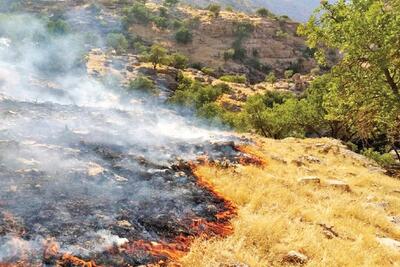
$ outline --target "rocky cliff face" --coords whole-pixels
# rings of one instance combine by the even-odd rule
[[[184,2],[195,5],[206,6],[212,2],[214,3],[216,2],[221,4],[221,5],[234,7],[236,9],[247,12],[253,12],[259,8],[263,8],[262,7],[270,9],[274,13],[281,15],[287,15],[293,19],[297,21],[306,21],[311,14],[314,9],[320,4],[320,0],[271,0],[267,1],[263,0],[243,0],[239,1],[235,0],[220,0],[216,1],[202,0],[184,0]]]
[[[201,10],[184,7],[180,7],[179,11],[181,15],[187,18],[196,18],[199,24],[192,30],[193,34],[193,40],[190,44],[182,45],[177,43],[174,39],[174,32],[169,30],[161,30],[151,25],[146,26],[137,24],[131,25],[131,32],[150,42],[160,42],[172,49],[188,55],[192,62],[201,63],[205,66],[215,69],[221,69],[225,72],[252,74],[251,79],[258,81],[263,80],[267,71],[258,71],[253,66],[249,66],[248,61],[257,62],[265,66],[269,70],[273,70],[279,74],[289,68],[296,68],[296,71],[303,72],[307,72],[315,66],[315,61],[306,54],[307,48],[303,38],[297,36],[296,31],[298,23],[280,20],[250,16],[240,13],[229,12],[223,11],[218,18],[211,17],[208,11]],[[246,38],[243,38],[241,46],[246,52],[247,59],[242,61],[224,60],[224,52],[232,48],[234,42],[238,39],[237,28],[241,24],[250,24],[253,29]]]

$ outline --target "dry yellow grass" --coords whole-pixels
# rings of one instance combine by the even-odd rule
[[[257,148],[269,163],[264,169],[253,166],[239,166],[235,169],[226,169],[209,166],[205,166],[198,169],[199,174],[208,179],[218,191],[238,205],[238,217],[232,221],[234,233],[226,239],[218,238],[210,240],[197,240],[193,245],[189,254],[180,261],[185,266],[233,266],[240,263],[253,267],[278,266],[288,266],[282,259],[291,250],[299,251],[308,257],[307,266],[400,266],[400,252],[377,243],[377,237],[389,237],[400,241],[400,228],[390,221],[387,216],[400,216],[400,181],[382,174],[367,161],[347,151],[337,141],[326,139],[317,139],[301,140],[289,139],[280,141],[257,138]],[[339,179],[349,184],[351,192],[333,188],[326,185],[327,179]],[[321,177],[321,184],[300,184],[297,179],[309,175]],[[321,159],[320,163],[307,162],[301,166],[295,161],[304,156],[311,156]],[[328,239],[322,225],[331,225],[338,236]]]

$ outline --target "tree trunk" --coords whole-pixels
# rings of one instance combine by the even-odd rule
[[[398,85],[396,83],[390,73],[389,69],[384,69],[384,75],[385,73],[386,80],[395,96],[397,97],[400,102],[400,94]]]
[[[393,147],[392,147],[396,154],[399,161],[400,163],[400,154],[396,147],[393,145]]]

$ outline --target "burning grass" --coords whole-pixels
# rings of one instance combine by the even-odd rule
[[[233,234],[225,238],[199,239],[194,242],[189,253],[181,260],[182,266],[235,266],[241,264],[246,264],[252,267],[277,266],[291,265],[284,260],[288,252],[294,250],[307,256],[306,266],[396,266],[400,261],[400,252],[378,243],[377,237],[388,237],[400,241],[400,226],[390,221],[389,216],[400,216],[400,181],[384,175],[373,164],[348,151],[335,141],[324,139],[300,140],[290,139],[281,141],[262,139],[258,139],[258,145],[252,149],[259,151],[257,156],[269,163],[263,167],[252,165],[229,168],[210,165],[200,166],[195,173],[212,185],[217,192],[229,199],[237,206],[237,217],[232,220]],[[327,181],[333,178],[347,182],[350,187],[350,192],[328,185]],[[318,176],[322,183],[299,183],[298,179],[307,176]]]
[[[143,146],[141,140],[122,145],[111,142],[114,138],[100,137],[109,142],[93,142],[93,131],[72,131],[62,126],[49,138],[41,135],[34,140],[23,139],[26,134],[22,129],[17,131],[22,140],[14,141],[12,135],[2,134],[6,141],[0,142],[0,151],[8,157],[0,157],[0,264],[28,266],[41,266],[45,264],[53,266],[129,266],[158,264],[165,265],[177,260],[187,253],[194,238],[226,237],[234,231],[229,221],[236,215],[236,207],[208,183],[197,171],[201,165],[215,165],[234,166],[241,162],[253,163],[258,161],[238,150],[234,142],[216,141],[187,142],[172,138],[165,140],[161,146]],[[81,120],[91,118],[101,129],[107,129],[106,123],[91,117],[102,115],[103,110],[82,109],[71,106],[23,103],[16,101],[0,101],[0,111],[13,109],[20,115],[27,110],[37,116],[32,119],[32,124],[40,124],[42,118],[64,116]],[[9,121],[15,123],[16,117],[9,117]],[[187,157],[193,161],[181,159],[178,155]],[[47,164],[48,157],[53,159],[51,165]],[[247,141],[236,140],[241,144]],[[161,150],[167,157],[160,155]]]

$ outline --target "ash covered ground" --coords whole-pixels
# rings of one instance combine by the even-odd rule
[[[0,27],[0,264],[15,266],[85,266],[78,261],[67,260],[65,255],[72,255],[97,265],[110,266],[134,266],[168,260],[169,253],[153,253],[150,244],[168,244],[187,239],[203,234],[222,234],[211,226],[228,224],[229,215],[222,218],[217,215],[226,212],[232,208],[229,203],[198,182],[191,169],[189,162],[201,157],[212,160],[236,162],[244,155],[235,149],[234,138],[222,132],[201,127],[198,121],[164,105],[162,101],[135,96],[121,88],[109,88],[102,83],[86,75],[86,71],[78,63],[85,46],[78,33],[61,36],[50,35],[42,21],[30,15],[11,15]],[[138,242],[150,245],[138,246]],[[176,248],[185,251],[186,247]]]

